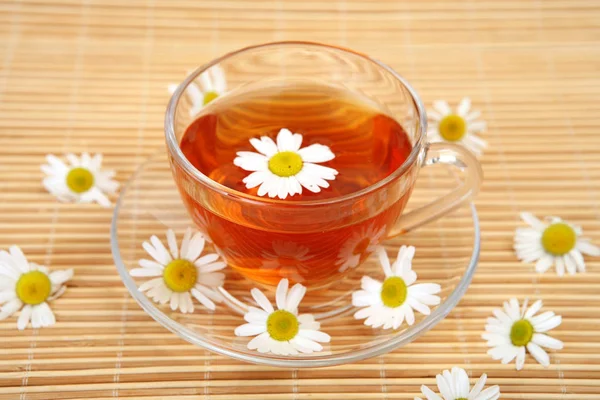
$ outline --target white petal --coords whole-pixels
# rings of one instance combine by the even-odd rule
[[[520,308],[517,299],[513,298],[511,298],[508,303],[504,302],[504,307],[505,311],[509,317],[512,321],[515,321],[521,318]]]
[[[166,233],[167,241],[171,255],[173,259],[178,259],[179,257],[179,253],[175,234],[173,230],[172,229],[168,229]]]
[[[25,305],[22,309],[19,317],[17,322],[17,326],[18,330],[24,330],[29,322],[31,317],[32,311],[32,306],[28,305]]]
[[[337,174],[338,176],[338,171],[332,168],[316,164],[305,162],[301,171],[313,178],[318,178],[324,180],[334,180]],[[295,175],[297,176],[301,174]]]
[[[262,184],[269,180],[273,174],[269,171],[257,171],[252,173],[246,177],[242,181],[246,184],[246,188],[250,189]],[[266,185],[263,190],[259,190],[259,196],[263,196],[268,191]]]
[[[208,298],[215,303],[221,303],[224,299],[223,295],[215,289],[213,288],[217,287],[222,286],[224,279],[225,278],[221,278],[220,284],[216,285],[211,285],[207,286],[200,284],[196,284],[195,289],[197,290]]]
[[[279,132],[277,136],[277,147],[279,152],[289,151],[293,151],[295,146],[295,142],[293,138],[293,135],[291,131],[283,127]]]
[[[209,70],[213,78],[213,83],[215,91],[220,95],[225,93],[227,90],[227,86],[226,81],[225,74],[221,66],[215,65]]]
[[[15,292],[14,288],[11,288],[6,290],[0,291],[0,304],[3,304],[16,298],[17,298],[16,292]]]
[[[322,345],[310,339],[298,335],[289,341],[294,345],[298,345],[300,351],[300,349],[305,350],[309,348],[310,352],[315,351],[320,351],[323,349]],[[302,351],[305,352],[307,351]]]
[[[234,165],[235,165],[247,171],[265,171],[268,167],[268,158],[264,155],[252,152],[241,151],[237,153],[237,156],[234,160]]]
[[[366,291],[371,293],[375,293],[379,294],[380,290],[381,292],[382,283],[368,276],[364,276],[361,280],[361,287]]]
[[[31,320],[33,328],[46,327],[53,325],[56,321],[53,313],[47,303],[44,302],[40,304],[32,307],[32,311]]]
[[[179,303],[180,293],[174,292],[173,292],[170,299],[170,309],[174,311],[178,309],[179,305]]]
[[[274,308],[273,307],[263,292],[256,288],[251,289],[251,294],[254,299],[261,308],[267,312],[270,313],[274,312]]]
[[[9,248],[9,251],[16,266],[23,272],[29,272],[30,269],[29,264],[25,256],[20,248],[20,247],[14,245]]]
[[[579,272],[584,273],[586,270],[585,263],[582,255],[580,251],[576,249],[573,249],[569,254],[574,261]]]
[[[207,308],[211,310],[215,310],[216,306],[214,302],[208,298],[205,294],[201,293],[198,289],[192,287],[191,292],[192,296],[195,298],[203,305]]]
[[[210,92],[214,91],[214,88],[212,80],[208,69],[200,74],[198,78],[199,78],[202,88],[204,92]]]
[[[359,290],[352,293],[352,304],[356,307],[363,307],[373,305],[379,303],[380,300],[372,294],[368,292],[363,290]]]
[[[555,257],[554,259],[556,270],[558,276],[564,276],[565,270],[565,266],[562,257]]]
[[[567,271],[570,275],[574,275],[577,271],[577,267],[575,261],[571,258],[569,254],[564,254],[562,257]]]
[[[19,310],[23,304],[18,298],[16,298],[4,304],[0,309],[0,321],[5,319],[9,317]]]
[[[430,315],[431,311],[430,308],[425,305],[421,303],[417,300],[409,297],[406,301],[408,305],[412,307],[415,310],[422,314],[426,315]]]
[[[60,270],[54,271],[48,275],[53,285],[61,285],[65,283],[70,280],[73,276],[74,272],[73,269],[67,269],[65,270]]]
[[[550,359],[548,354],[541,347],[536,344],[530,341],[527,345],[527,349],[529,352],[542,366],[547,367],[550,365]]]
[[[225,268],[226,264],[225,262],[215,262],[213,263],[207,264],[197,267],[199,271],[201,274],[205,274],[217,271],[219,271]]]
[[[490,387],[480,393],[480,395],[473,399],[476,400],[496,400],[500,398],[500,391],[499,386],[495,385],[495,386]]]
[[[436,380],[438,388],[443,397],[447,399],[453,399],[455,398],[453,389],[451,384],[452,380],[448,370],[446,370],[441,374],[436,375]]]
[[[256,350],[262,353],[266,353],[270,351],[270,344],[272,340],[269,335],[267,331],[253,338],[247,345],[248,349],[252,350]]]
[[[130,275],[134,277],[155,277],[160,276],[163,274],[162,270],[157,269],[153,268],[137,268],[130,270]]]
[[[460,102],[457,108],[457,114],[463,117],[466,117],[471,107],[471,102],[470,98],[466,97],[460,101]]]
[[[210,264],[215,262],[219,257],[219,255],[215,253],[209,253],[197,259],[194,263],[197,267],[201,267],[204,265]]]
[[[306,293],[307,288],[297,282],[290,290],[287,297],[285,309],[293,313],[297,312],[298,305],[301,301]]]
[[[143,242],[142,246],[150,256],[151,256],[158,262],[163,265],[166,265],[172,260],[171,257],[163,246],[162,249],[158,249],[148,242]],[[159,241],[159,239],[152,235],[151,242]]]
[[[423,385],[422,384],[421,389],[422,394],[426,396],[427,400],[445,400],[435,393],[425,385]]]
[[[541,273],[543,273],[547,271],[552,265],[554,261],[554,259],[551,255],[547,254],[544,254],[536,263],[535,268],[536,272]]]
[[[456,387],[456,396],[461,397],[467,398],[469,393],[469,386],[470,388],[469,378],[465,370],[461,368],[455,367],[451,370],[455,379]]]
[[[159,285],[163,284],[163,278],[161,277],[144,282],[139,288],[140,291],[143,292],[147,291],[156,287]],[[131,270],[130,274],[133,272]]]
[[[191,227],[188,227],[186,230],[182,239],[180,250],[179,254],[183,257],[183,255],[188,253],[188,251],[189,243],[193,233]]]
[[[587,255],[594,256],[600,256],[600,247],[597,246],[585,240],[579,239],[576,244],[576,248],[583,253]]]
[[[543,303],[542,300],[538,300],[532,304],[527,310],[524,314],[523,317],[527,319],[531,318],[543,307]]]
[[[469,399],[474,399],[479,395],[483,388],[487,379],[487,375],[484,373],[478,380],[476,384],[474,386],[469,393],[468,398]]]
[[[481,112],[478,110],[474,110],[469,112],[468,112],[466,116],[465,115],[465,120],[470,123],[474,122],[476,120],[481,116]]]
[[[319,342],[323,343],[327,343],[330,342],[331,338],[329,334],[316,330],[304,329],[300,329],[298,335],[298,336],[309,339]]]
[[[266,322],[269,316],[270,315],[263,310],[255,307],[250,306],[248,312],[244,314],[244,318],[247,322],[252,323],[261,323],[266,326]]]
[[[234,332],[236,336],[254,336],[266,332],[266,323],[261,324],[253,323],[248,323],[237,327]]]
[[[532,214],[528,212],[521,212],[520,215],[521,219],[533,228],[537,230],[538,231],[542,231],[546,228],[546,224],[545,224]]]
[[[546,332],[555,328],[560,325],[562,321],[562,317],[558,315],[557,315],[543,322],[539,323],[532,323],[536,332],[540,332],[541,333]]]
[[[433,108],[440,113],[441,116],[445,116],[452,113],[452,110],[446,101],[441,100],[437,100],[433,102]]]
[[[540,346],[556,350],[562,349],[564,345],[562,341],[551,337],[545,334],[539,333],[535,333],[532,338],[532,341],[536,344]]]
[[[329,161],[335,158],[335,156],[328,146],[318,144],[314,144],[298,150],[298,154],[302,157],[303,162],[316,163],[320,163]]]
[[[164,268],[164,266],[157,262],[152,260],[142,259],[139,260],[139,265],[144,268],[156,269],[162,271]]]
[[[414,324],[415,320],[413,309],[406,304],[405,303],[402,307],[404,312],[404,314],[407,324],[411,326]]]
[[[181,254],[181,257],[193,262],[197,259],[204,249],[205,243],[205,239],[201,233],[197,232],[193,236],[189,242],[187,254]]]
[[[286,305],[286,300],[288,288],[289,283],[287,279],[282,279],[279,283],[276,290],[276,301],[277,307],[280,311],[281,310],[285,309]]]
[[[383,270],[386,277],[389,277],[393,275],[393,272],[390,264],[388,255],[383,247],[378,247],[376,251],[379,259],[380,264]],[[364,288],[367,290],[369,289]]]
[[[266,136],[262,136],[260,139],[252,138],[250,142],[253,147],[262,154],[270,158],[278,152],[277,146],[273,140]]]
[[[518,348],[518,350],[516,360],[516,368],[517,370],[521,370],[523,368],[525,360],[525,347],[522,346]]]

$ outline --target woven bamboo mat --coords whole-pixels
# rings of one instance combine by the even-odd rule
[[[0,249],[18,243],[33,261],[55,268],[73,267],[77,273],[66,295],[53,303],[59,322],[50,329],[17,331],[14,317],[0,323],[0,399],[324,399],[412,399],[421,384],[434,385],[435,374],[454,365],[464,366],[474,378],[485,371],[507,399],[600,399],[600,259],[587,259],[588,274],[558,278],[551,271],[541,276],[516,260],[511,248],[519,210],[531,210],[540,216],[557,214],[583,226],[586,235],[600,244],[600,4],[595,0],[481,0],[464,1],[334,0],[330,1],[294,0],[178,0],[166,1],[81,0],[0,1]],[[434,99],[446,99],[454,103],[467,94],[489,123],[489,146],[482,159],[487,180],[477,201],[483,234],[481,264],[467,295],[449,317],[416,342],[390,354],[357,364],[323,369],[290,371],[239,363],[190,346],[149,318],[128,295],[115,270],[109,248],[110,211],[96,206],[59,204],[42,189],[39,167],[47,153],[104,152],[106,166],[118,170],[118,179],[124,182],[140,162],[163,147],[162,123],[168,83],[179,81],[188,69],[224,53],[251,44],[290,39],[319,41],[351,47],[385,61],[410,80],[429,106]],[[565,342],[565,349],[552,355],[552,366],[546,370],[529,358],[522,372],[489,359],[481,334],[486,316],[510,296],[542,298],[548,308],[564,316],[564,323],[552,334]]]

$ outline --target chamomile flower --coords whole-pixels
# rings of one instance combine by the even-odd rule
[[[520,216],[531,228],[517,228],[514,239],[514,247],[517,257],[524,262],[536,262],[535,268],[537,272],[544,273],[554,264],[558,276],[563,276],[566,270],[570,275],[579,272],[585,272],[584,254],[592,256],[600,256],[600,248],[582,237],[582,228],[568,223],[557,217],[549,217],[547,223],[542,222],[531,213],[523,212]]]
[[[544,334],[562,323],[562,317],[549,310],[539,315],[535,315],[542,307],[542,301],[538,300],[528,309],[526,299],[521,309],[518,301],[513,298],[508,302],[504,302],[504,310],[498,309],[494,310],[494,317],[488,318],[485,328],[486,332],[482,334],[482,338],[487,340],[487,345],[492,348],[486,352],[495,360],[500,360],[504,365],[516,358],[516,369],[521,370],[524,366],[526,350],[542,365],[547,368],[550,364],[550,357],[542,347],[557,350],[563,349],[563,342]]]
[[[399,250],[397,259],[392,266],[384,249],[380,246],[377,251],[386,279],[382,282],[366,276],[362,278],[361,285],[362,289],[353,293],[352,300],[353,305],[357,307],[364,307],[354,314],[355,319],[365,319],[365,325],[375,328],[380,327],[398,329],[405,319],[408,325],[413,325],[415,321],[414,310],[428,316],[431,311],[429,307],[440,303],[440,297],[435,295],[441,291],[440,285],[432,283],[425,283],[415,284],[418,275],[412,270],[412,261],[416,248],[403,246]]]
[[[441,100],[433,102],[433,110],[428,110],[427,114],[430,121],[427,134],[431,142],[438,142],[443,141],[463,144],[467,148],[477,155],[481,155],[483,150],[488,144],[475,134],[486,130],[486,123],[478,119],[481,115],[479,111],[471,111],[471,102],[469,98],[463,98],[455,111],[453,111],[447,102]]]
[[[48,302],[62,295],[66,289],[65,283],[73,277],[73,269],[49,272],[48,268],[27,261],[26,257],[18,246],[11,246],[8,252],[0,250],[0,305],[0,320],[4,320],[18,311],[22,310],[17,322],[17,328],[23,331],[30,321],[33,328],[37,328],[51,326],[56,322],[54,314],[50,308]]]
[[[224,71],[219,65],[215,65],[210,68],[199,75],[198,79],[201,83],[192,82],[187,86],[186,93],[190,100],[191,106],[189,113],[192,117],[198,114],[203,107],[218,97],[221,96],[227,92],[227,85]],[[170,93],[173,94],[179,85],[171,84],[168,88]]]
[[[207,308],[212,310],[216,309],[215,302],[222,302],[222,296],[215,289],[223,284],[225,276],[221,271],[227,265],[223,262],[218,261],[219,255],[212,253],[200,257],[205,245],[205,240],[200,232],[193,233],[189,227],[184,235],[180,248],[178,249],[175,233],[171,229],[167,230],[166,235],[169,251],[156,236],[152,236],[149,242],[144,242],[143,247],[154,260],[142,259],[138,262],[141,268],[135,268],[130,271],[131,276],[138,277],[153,277],[139,287],[140,291],[144,292],[156,302],[162,304],[170,303],[170,307],[174,311],[178,309],[183,313],[190,313],[194,311],[193,297]]]
[[[350,268],[355,268],[370,254],[375,251],[385,232],[385,225],[378,229],[372,224],[371,225],[359,231],[353,233],[351,237],[341,246],[336,263],[339,267],[339,272],[343,272]]]
[[[238,336],[256,336],[248,344],[248,349],[257,351],[261,353],[271,353],[281,355],[296,355],[300,353],[310,353],[324,349],[320,343],[327,343],[331,340],[329,335],[320,331],[320,325],[311,314],[298,314],[298,307],[306,292],[306,287],[300,284],[296,284],[288,291],[289,281],[283,278],[279,283],[276,290],[276,311],[263,292],[256,288],[251,290],[251,295],[261,308],[249,307],[243,318],[248,322],[236,328],[234,333]]]
[[[334,169],[316,164],[326,162],[335,158],[329,147],[317,143],[300,149],[303,138],[301,134],[293,133],[287,129],[281,129],[276,137],[277,143],[267,136],[250,139],[250,143],[259,152],[240,151],[234,161],[235,165],[252,173],[242,180],[248,189],[259,186],[257,196],[263,196],[267,195],[272,198],[277,196],[281,199],[302,193],[303,187],[314,193],[320,192],[322,188],[329,188],[328,180],[334,180],[339,171]]]
[[[111,170],[101,170],[102,154],[97,154],[91,157],[88,153],[83,153],[80,158],[71,153],[66,155],[68,165],[55,156],[50,154],[46,157],[48,164],[42,165],[41,170],[47,175],[43,181],[43,185],[51,194],[55,196],[61,201],[71,201],[83,203],[96,202],[105,207],[110,207],[111,203],[107,196],[115,193],[119,186],[119,183],[113,180],[115,172]]]
[[[445,370],[440,374],[436,375],[437,386],[441,396],[437,394],[423,384],[421,391],[427,400],[496,400],[500,398],[500,388],[496,385],[483,390],[488,375],[483,374],[472,389],[470,387],[469,377],[464,369],[457,367],[453,367],[451,371]],[[415,400],[422,400],[418,397],[415,397]]]

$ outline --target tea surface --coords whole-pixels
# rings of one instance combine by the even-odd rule
[[[237,151],[256,151],[248,140],[266,135],[275,140],[280,129],[286,128],[303,136],[302,147],[316,144],[327,145],[336,156],[333,160],[318,164],[336,169],[338,173],[334,181],[329,181],[330,186],[315,194],[304,188],[301,194],[288,197],[285,201],[319,200],[349,194],[365,188],[386,177],[403,163],[410,153],[412,147],[402,127],[393,119],[357,98],[343,91],[324,86],[304,86],[300,87],[277,87],[248,92],[209,103],[200,116],[187,129],[180,143],[181,148],[187,159],[200,171],[215,181],[241,192],[256,195],[258,188],[247,189],[242,180],[251,173],[233,164]]]

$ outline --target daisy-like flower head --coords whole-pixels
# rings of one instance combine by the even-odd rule
[[[277,136],[277,143],[267,136],[263,136],[259,139],[254,138],[249,140],[251,144],[259,153],[244,151],[238,152],[233,164],[252,173],[242,180],[248,189],[259,186],[257,196],[267,195],[272,198],[277,196],[281,199],[302,193],[303,187],[314,193],[320,192],[322,188],[329,188],[328,180],[334,180],[339,171],[334,169],[316,164],[329,161],[335,158],[329,147],[317,143],[300,149],[303,140],[302,135],[297,133],[293,134],[289,129],[281,129]]]
[[[399,250],[397,260],[391,266],[386,252],[381,246],[377,250],[378,256],[386,278],[383,283],[367,276],[363,277],[361,283],[362,290],[354,292],[352,298],[353,305],[357,307],[364,307],[355,313],[354,318],[359,319],[365,319],[365,325],[375,328],[383,326],[383,329],[398,329],[405,319],[409,325],[413,325],[415,321],[414,310],[428,316],[431,311],[429,307],[440,303],[440,297],[435,295],[441,291],[440,285],[432,283],[415,284],[418,275],[412,270],[412,261],[416,248],[403,246]]]
[[[214,65],[209,69],[200,74],[198,78],[200,82],[200,84],[193,82],[188,85],[186,92],[192,105],[189,111],[190,116],[195,116],[209,103],[218,97],[221,96],[227,92],[227,85],[224,70],[218,65]],[[179,85],[171,84],[168,88],[170,93],[173,94]]]
[[[48,302],[62,295],[66,289],[64,285],[73,275],[72,269],[49,272],[48,268],[28,262],[21,249],[17,246],[11,246],[8,252],[0,250],[0,305],[0,320],[4,320],[21,309],[21,313],[17,322],[18,329],[23,331],[30,321],[33,328],[52,326],[56,321],[53,313],[49,306]]]
[[[82,153],[81,157],[78,157],[73,154],[66,154],[68,165],[55,156],[50,154],[46,157],[48,164],[42,165],[41,170],[47,175],[43,181],[43,185],[51,194],[55,196],[61,201],[71,201],[85,203],[96,202],[105,207],[110,207],[111,203],[107,196],[115,193],[119,186],[119,183],[113,180],[115,172],[111,170],[101,170],[102,158],[102,154],[97,154],[91,157],[88,153]]]
[[[477,155],[481,155],[483,150],[488,144],[475,134],[486,130],[486,123],[478,119],[481,115],[479,111],[471,111],[471,102],[469,98],[463,98],[458,106],[456,111],[454,112],[446,101],[438,100],[433,103],[433,110],[429,110],[427,114],[430,121],[428,129],[428,134],[430,142],[438,142],[442,141],[460,143]]]
[[[191,228],[188,228],[185,233],[179,250],[175,234],[171,229],[167,230],[166,235],[169,250],[166,249],[161,240],[154,236],[150,237],[150,242],[144,242],[143,247],[154,260],[142,259],[138,262],[141,268],[131,269],[130,274],[135,277],[154,277],[139,287],[140,291],[144,292],[156,302],[162,304],[170,303],[170,307],[174,311],[178,309],[183,313],[190,313],[194,311],[192,296],[207,308],[212,310],[216,309],[215,302],[222,302],[222,296],[215,289],[223,284],[225,276],[221,271],[227,265],[223,262],[217,261],[220,255],[212,253],[200,257],[204,249],[205,240],[200,232],[193,233]]]
[[[440,374],[436,375],[437,386],[441,396],[437,394],[423,384],[421,391],[427,400],[496,400],[500,398],[500,388],[496,385],[483,390],[488,375],[483,374],[471,390],[468,375],[464,369],[457,367],[453,367],[451,371],[445,370]],[[415,397],[415,400],[422,400],[418,397]]]
[[[236,328],[234,333],[238,336],[257,336],[248,343],[249,350],[257,350],[261,353],[271,353],[281,355],[296,355],[300,353],[310,353],[324,349],[320,343],[327,343],[331,340],[329,335],[320,331],[320,325],[311,314],[298,314],[298,307],[306,292],[306,287],[300,284],[296,284],[288,291],[288,279],[282,279],[279,283],[276,290],[276,311],[263,292],[256,288],[251,291],[252,297],[261,308],[250,307],[244,318],[247,323]]]
[[[289,278],[293,281],[298,282],[303,282],[310,272],[305,262],[311,258],[310,249],[294,242],[277,240],[272,243],[272,251],[263,251],[262,254],[263,259],[262,263],[262,267],[269,270],[279,270],[280,276]]]
[[[547,368],[550,364],[550,357],[542,347],[557,350],[563,349],[563,342],[544,334],[562,323],[562,318],[549,310],[539,315],[535,315],[542,307],[542,301],[538,300],[531,307],[527,308],[527,299],[520,310],[518,300],[514,299],[504,303],[504,310],[498,309],[494,310],[494,317],[488,318],[485,328],[486,332],[481,336],[487,341],[487,345],[492,348],[487,352],[493,359],[498,360],[505,364],[516,358],[516,369],[521,370],[524,366],[526,350],[542,365]]]
[[[524,212],[520,216],[531,228],[517,228],[514,240],[514,248],[519,259],[527,263],[536,261],[535,270],[542,273],[548,270],[554,264],[558,276],[563,276],[566,270],[570,275],[579,272],[585,272],[585,265],[582,253],[591,256],[600,256],[600,248],[581,237],[583,231],[580,227],[570,224],[557,217],[550,217],[546,224],[530,213]]]
[[[385,225],[378,229],[372,224],[369,227],[365,228],[358,232],[354,232],[350,239],[345,242],[340,249],[336,263],[339,267],[339,272],[343,272],[350,268],[355,268],[370,254],[375,251],[385,232]]]

